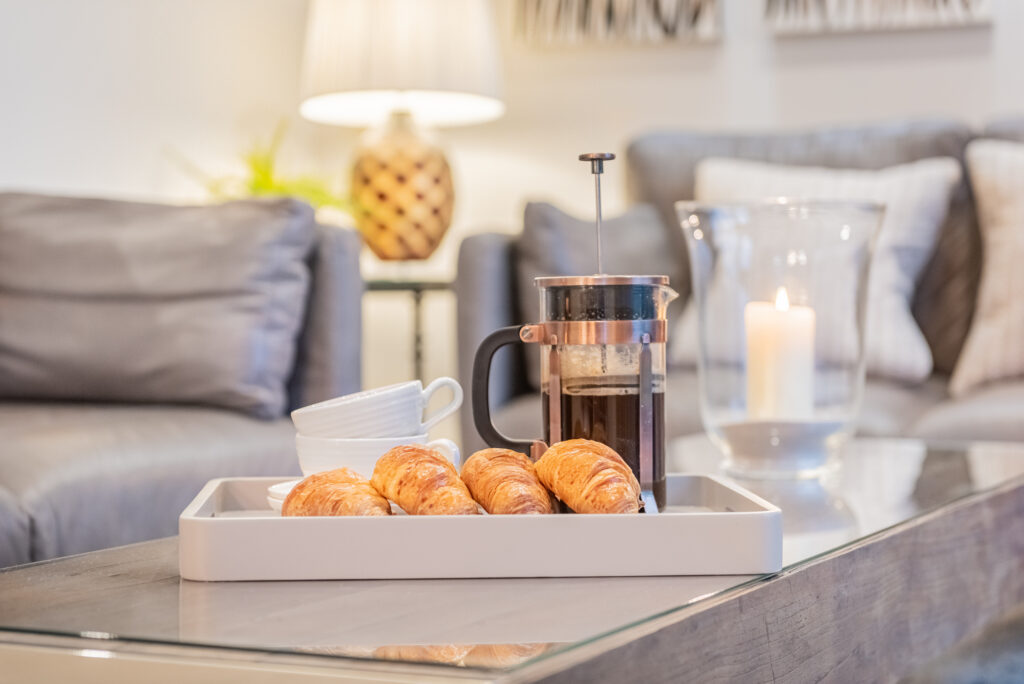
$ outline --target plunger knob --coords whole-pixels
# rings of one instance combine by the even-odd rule
[[[584,161],[591,161],[591,173],[598,174],[603,173],[603,162],[614,160],[616,156],[612,153],[587,153],[579,155],[579,160]]]

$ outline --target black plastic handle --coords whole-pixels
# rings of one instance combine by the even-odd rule
[[[491,366],[494,354],[502,347],[514,343],[521,343],[520,332],[521,326],[509,326],[495,331],[486,337],[480,344],[475,355],[472,378],[471,399],[475,427],[485,443],[492,447],[510,449],[529,454],[534,440],[516,440],[503,435],[493,424],[491,416],[489,398],[489,383]]]

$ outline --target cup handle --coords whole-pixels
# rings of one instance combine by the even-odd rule
[[[461,468],[461,457],[459,448],[452,440],[446,439],[437,439],[429,442],[426,446],[446,453],[449,459],[459,468]]]
[[[422,425],[423,433],[427,431],[442,420],[452,414],[463,404],[463,390],[460,384],[452,377],[439,377],[429,384],[422,392],[423,405],[426,406],[434,393],[443,387],[450,387],[453,393],[452,401],[425,419]]]

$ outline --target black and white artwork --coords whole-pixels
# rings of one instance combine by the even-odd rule
[[[776,35],[798,35],[868,31],[900,30],[985,25],[991,22],[991,0],[765,0],[765,17]]]
[[[517,33],[528,42],[538,44],[577,44],[606,41],[640,43],[656,43],[676,41],[709,41],[717,39],[719,33],[718,0],[517,0],[516,13]]]

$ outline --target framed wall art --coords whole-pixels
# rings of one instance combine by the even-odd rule
[[[650,43],[715,41],[719,35],[719,0],[516,0],[516,20],[517,34],[528,43],[553,45],[607,42]]]
[[[986,25],[992,22],[991,0],[765,0],[765,18],[772,31],[779,36],[895,30],[907,30]]]

